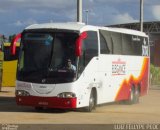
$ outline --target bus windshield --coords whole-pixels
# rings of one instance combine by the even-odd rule
[[[36,83],[56,83],[71,82],[75,79],[76,75],[77,63],[77,59],[75,53],[75,43],[78,36],[78,33],[65,32],[54,32],[50,33],[46,32],[39,33],[41,32],[25,32],[22,36],[21,46],[20,49],[20,53],[17,76],[18,80]]]

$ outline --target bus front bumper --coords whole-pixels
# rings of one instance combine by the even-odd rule
[[[17,105],[27,106],[38,107],[53,108],[57,108],[66,109],[64,108],[72,109],[76,108],[77,99],[76,97],[74,98],[66,98],[50,97],[45,97],[29,96],[16,96],[16,101]]]

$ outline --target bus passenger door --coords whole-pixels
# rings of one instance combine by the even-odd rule
[[[88,31],[86,32],[87,36],[82,42],[82,52],[81,56],[79,56],[78,74],[79,81],[83,89],[81,89],[82,93],[83,96],[84,93],[84,95],[86,100],[84,101],[88,103],[89,101],[88,102],[90,94],[90,93],[93,87],[97,88],[98,77],[97,73],[98,69],[98,39],[97,32],[95,31]]]
[[[98,94],[99,92],[100,97],[98,102],[101,103],[111,102],[114,101],[113,96],[114,98],[113,94],[114,96],[114,88],[112,80],[111,71],[112,69],[110,61],[109,63],[110,59],[109,60],[110,56],[104,55],[100,55],[99,58],[98,67],[99,83],[98,92],[99,90]]]

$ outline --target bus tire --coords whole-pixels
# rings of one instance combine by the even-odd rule
[[[89,100],[89,106],[85,108],[85,111],[88,112],[92,112],[92,110],[96,109],[96,90],[94,89],[92,89]]]
[[[129,100],[128,99],[127,104],[135,104],[139,102],[139,89],[134,87],[132,87],[131,90]]]
[[[138,88],[136,88],[135,91],[134,96],[135,96],[134,100],[134,104],[139,103],[139,100],[140,92]]]

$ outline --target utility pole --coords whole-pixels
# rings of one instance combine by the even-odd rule
[[[82,22],[82,0],[77,0],[77,22]]]
[[[143,10],[144,6],[143,8],[144,4],[144,0],[140,0],[140,31],[144,32],[143,31]]]

